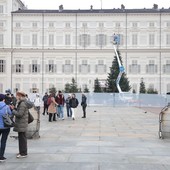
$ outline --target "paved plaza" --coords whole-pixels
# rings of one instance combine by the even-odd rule
[[[87,118],[82,120],[82,112],[80,106],[77,112],[77,116],[75,122],[71,119],[65,118],[65,120],[59,120],[56,122],[47,122],[48,116],[41,116],[41,122],[40,139],[28,140],[29,154],[27,158],[20,159],[16,159],[16,153],[18,153],[18,141],[13,138],[9,138],[7,145],[6,154],[7,159],[6,163],[0,163],[0,170],[153,170],[170,170],[170,140],[166,139],[162,140],[158,139],[158,114],[152,113],[150,111],[146,113],[145,110],[139,108],[125,107],[87,107]],[[17,135],[12,131],[10,135]]]

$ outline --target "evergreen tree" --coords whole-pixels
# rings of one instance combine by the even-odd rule
[[[55,95],[57,91],[55,87],[53,87],[49,89],[49,93]]]
[[[77,84],[74,78],[72,78],[72,83],[70,85],[70,92],[75,93],[77,93],[79,90],[77,86]]]
[[[143,78],[141,78],[140,88],[139,93],[146,93],[145,83],[143,82]]]
[[[65,93],[71,93],[71,90],[70,85],[71,84],[67,83],[65,85]]]
[[[110,68],[110,73],[108,73],[108,77],[106,83],[107,91],[110,92],[118,92],[117,86],[116,85],[116,81],[119,74],[119,67],[116,55],[115,55],[113,60],[112,65]],[[120,87],[123,92],[128,92],[131,88],[129,84],[129,81],[125,73],[123,73],[119,83]],[[122,64],[122,59],[119,51],[117,51],[121,62]]]
[[[152,88],[153,87],[151,87],[147,89],[147,93],[150,94],[158,94],[158,91],[157,90]]]
[[[89,90],[87,86],[85,87],[83,92],[85,93],[89,93]]]
[[[102,89],[99,81],[98,78],[96,78],[94,84],[94,92],[102,92]]]

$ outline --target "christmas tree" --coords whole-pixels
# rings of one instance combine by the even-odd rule
[[[145,83],[143,82],[143,78],[141,78],[140,88],[139,93],[146,93]]]
[[[107,92],[119,92],[116,85],[116,81],[119,74],[119,67],[116,55],[115,55],[113,60],[112,65],[110,68],[110,73],[108,73],[108,77],[106,82]],[[128,92],[131,88],[129,84],[129,81],[125,73],[123,73],[119,83],[120,87],[123,93],[124,92]],[[122,64],[122,59],[119,51],[117,51],[118,55],[119,55],[120,61]]]
[[[94,84],[94,92],[102,92],[102,89],[99,81],[98,78],[96,78]]]

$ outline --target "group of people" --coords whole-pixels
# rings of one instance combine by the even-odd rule
[[[56,121],[57,117],[60,119],[64,120],[64,107],[66,104],[67,117],[71,117],[74,121],[75,119],[76,109],[79,104],[79,102],[74,93],[72,94],[68,94],[68,97],[66,99],[61,91],[58,91],[58,94],[56,96],[53,94],[48,95],[46,92],[44,96],[43,97],[44,107],[42,115],[43,114],[44,116],[46,112],[49,116],[49,122]],[[83,111],[83,117],[81,118],[86,118],[86,112],[87,102],[87,98],[84,93],[83,95],[82,93],[82,99],[81,104]]]
[[[0,151],[0,162],[4,162],[6,159],[4,156],[6,145],[7,140],[10,132],[10,128],[5,126],[3,118],[4,115],[7,114],[13,117],[14,122],[13,123],[13,130],[18,133],[18,138],[19,152],[16,156],[16,158],[26,158],[28,153],[27,152],[27,139],[26,134],[28,125],[28,121],[29,109],[33,107],[37,109],[38,113],[40,113],[41,100],[39,95],[37,93],[36,97],[32,103],[28,98],[27,94],[21,91],[18,91],[15,98],[13,94],[7,93],[6,95],[2,94],[0,94],[0,134],[1,138]],[[71,117],[74,121],[75,119],[76,109],[79,104],[79,102],[75,94],[69,94],[66,99],[66,101],[64,96],[60,90],[57,95],[52,94],[48,95],[46,92],[43,97],[44,107],[43,114],[44,116],[46,112],[49,116],[49,122],[56,121],[57,117],[60,119],[64,120],[64,107],[66,104],[67,116],[67,117]],[[82,118],[86,118],[87,97],[83,93],[82,95],[82,99],[81,104],[83,112],[83,114]]]
[[[0,94],[0,134],[1,138],[0,155],[0,162],[4,162],[6,159],[4,156],[6,146],[6,142],[9,134],[10,132],[10,128],[5,126],[3,117],[6,113],[7,114],[14,117],[13,120],[13,130],[16,132],[18,132],[18,137],[19,153],[15,156],[18,158],[23,158],[27,157],[27,139],[26,135],[28,124],[28,115],[29,109],[33,107],[33,103],[28,100],[27,101],[27,96],[24,92],[18,91],[16,94],[16,98],[12,95],[8,93],[9,94],[3,95],[5,94]]]

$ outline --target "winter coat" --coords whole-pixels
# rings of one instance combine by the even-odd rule
[[[52,114],[56,113],[56,109],[57,111],[55,101],[54,97],[51,97],[50,101],[51,100],[50,106],[49,104],[48,109],[48,113],[54,113]]]
[[[34,103],[35,107],[40,107],[41,105],[41,101],[40,97],[36,97],[34,100]]]
[[[13,114],[15,115],[15,123],[14,128],[13,130],[17,132],[25,132],[27,131],[28,123],[28,112],[31,107],[33,107],[33,103],[32,103],[29,101],[25,99],[24,99],[20,101],[19,102],[16,110],[13,110]]]
[[[55,99],[56,102],[60,105],[64,106],[65,102],[65,99],[63,94],[58,94]]]
[[[78,98],[71,98],[69,102],[70,107],[73,108],[77,108],[77,107],[79,103],[77,99]]]
[[[48,97],[48,95],[44,95],[42,101],[43,99],[44,105],[47,105],[49,95]]]
[[[87,98],[86,96],[82,96],[82,100],[81,105],[82,107],[86,107],[87,105],[87,100],[86,102]]]
[[[0,103],[0,129],[6,129],[8,128],[4,127],[3,117],[2,116],[7,113],[11,115],[12,115],[12,113],[8,105],[4,104],[6,103],[2,101]]]

